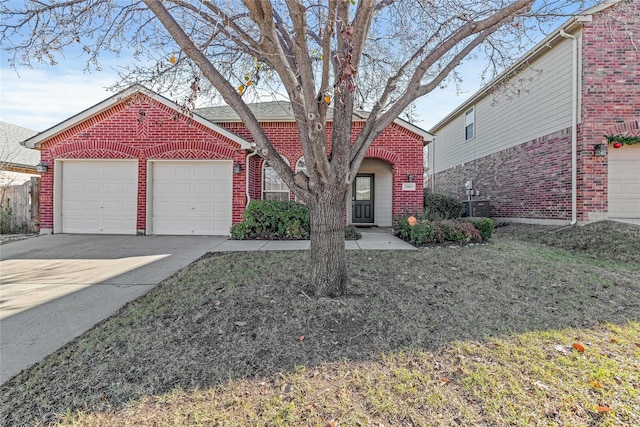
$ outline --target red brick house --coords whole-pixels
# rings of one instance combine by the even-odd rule
[[[244,125],[230,109],[223,107],[200,109],[186,116],[176,104],[143,87],[134,86],[23,142],[26,147],[41,150],[41,161],[49,166],[41,179],[41,233],[212,235],[227,235],[232,224],[240,222],[246,206],[251,199],[296,199],[253,149],[250,135]],[[355,182],[359,191],[353,204],[348,204],[347,222],[390,226],[394,215],[406,208],[422,207],[423,146],[429,136],[427,132],[401,120],[397,120],[372,143]],[[250,106],[276,147],[293,169],[302,170],[304,163],[295,124],[286,103],[264,103]],[[361,126],[362,119],[354,117],[354,135]]]
[[[609,218],[640,219],[640,143],[616,148],[607,142],[606,135],[640,136],[640,1],[606,1],[573,17],[546,38],[491,84],[477,93],[429,131],[436,136],[428,149],[428,189],[467,200],[465,182],[471,181],[474,199],[489,199],[493,218],[528,222],[551,223],[586,222]]]

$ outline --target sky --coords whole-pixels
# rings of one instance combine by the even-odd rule
[[[77,114],[114,95],[108,88],[119,81],[117,70],[131,61],[131,56],[123,52],[118,55],[102,52],[100,59],[102,71],[86,72],[86,60],[78,53],[68,53],[54,67],[34,63],[32,68],[21,67],[16,70],[9,67],[5,52],[0,51],[0,120],[9,123],[37,131],[43,131]],[[416,101],[416,120],[414,124],[426,130],[431,128],[481,88],[481,73],[484,64],[477,60],[467,59],[456,69],[463,79],[457,89],[454,84],[450,84],[443,89],[438,88]],[[169,94],[161,94],[170,99]],[[556,27],[552,24],[549,29]]]
[[[66,52],[64,57],[58,57],[58,65],[50,66],[33,62],[32,69],[21,65],[16,69],[9,67],[6,52],[0,51],[0,121],[37,131],[44,131],[110,97],[115,93],[106,89],[119,81],[117,69],[127,64],[131,57],[124,52],[117,56],[104,51],[100,56],[101,71],[86,71],[86,59],[78,52]],[[480,78],[481,64],[471,61],[463,62],[458,69],[463,77],[459,94],[453,84],[443,89],[439,88],[416,101],[416,125],[427,130],[452,111],[480,88]],[[160,94],[170,98],[167,94]]]
[[[84,72],[84,61],[80,59],[67,59],[54,66],[35,65],[32,69],[23,67],[15,70],[7,66],[4,60],[0,69],[0,120],[12,124],[38,131],[44,131],[115,94],[106,89],[118,81],[118,74],[111,66],[104,66],[102,71]],[[457,95],[454,87],[438,89],[422,98],[416,103],[418,120],[415,125],[427,130],[452,111],[480,88],[480,80],[479,75],[480,65],[470,62],[462,65],[463,82],[462,87],[463,93]],[[121,62],[127,58],[119,58]]]

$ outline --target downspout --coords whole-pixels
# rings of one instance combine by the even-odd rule
[[[249,158],[258,154],[255,143],[251,143],[251,148],[253,151],[246,156],[245,166],[246,170],[245,188],[247,201],[246,204],[247,207],[251,200],[249,189]]]
[[[430,145],[431,145],[430,149],[429,150],[430,155],[430,159],[432,162],[429,166],[431,170],[431,190],[432,194],[435,193],[435,154],[436,156],[435,150],[435,146],[436,140],[435,136],[434,136]]]
[[[578,63],[578,46],[576,37],[565,32],[562,28],[559,33],[561,37],[572,40],[572,113],[571,136],[571,147],[572,161],[571,165],[572,171],[572,217],[570,225],[575,225],[577,222],[577,138],[578,104],[577,100],[578,94],[578,77],[577,73]]]

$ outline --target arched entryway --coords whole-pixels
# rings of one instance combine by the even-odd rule
[[[355,225],[392,227],[393,215],[393,180],[392,165],[382,160],[369,158],[363,161],[355,179],[348,194],[347,213],[347,222]]]

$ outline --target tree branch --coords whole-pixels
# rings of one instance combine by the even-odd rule
[[[160,0],[142,0],[150,9],[190,59],[196,63],[203,74],[217,89],[227,104],[237,113],[252,135],[262,157],[266,158],[282,179],[291,187],[295,187],[292,170],[282,159],[272,144],[256,118],[237,92],[188,36],[163,5]]]

